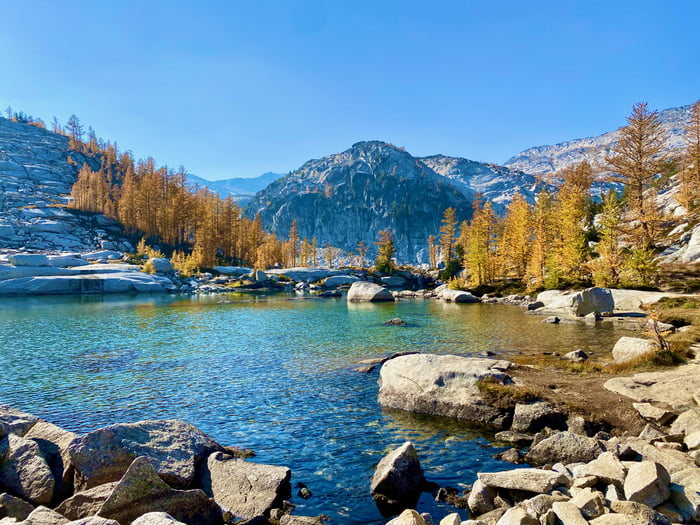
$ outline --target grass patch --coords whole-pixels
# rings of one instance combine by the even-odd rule
[[[629,361],[622,363],[612,363],[602,369],[604,372],[612,374],[622,374],[627,373],[673,366],[684,362],[684,353],[671,350],[656,350],[658,351],[649,352]]]
[[[500,409],[508,409],[512,408],[519,403],[531,403],[541,399],[536,393],[525,388],[517,386],[513,384],[503,384],[496,378],[492,376],[488,376],[477,381],[476,385],[482,397],[487,403]]]

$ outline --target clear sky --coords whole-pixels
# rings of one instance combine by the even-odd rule
[[[287,173],[307,160],[342,151],[358,141],[377,139],[395,143],[420,156],[438,153],[500,163],[527,147],[599,134],[622,126],[634,102],[646,101],[655,110],[692,103],[700,97],[700,0],[517,1],[343,0],[186,0],[0,0],[0,110],[8,106],[50,121],[54,115],[63,123],[73,113],[105,139],[115,140],[138,157],[153,156],[157,163],[180,167],[207,179],[253,176],[269,171]]]

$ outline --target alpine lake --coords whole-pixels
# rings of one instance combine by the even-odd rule
[[[288,294],[241,293],[237,294],[175,296],[75,296],[0,298],[0,402],[39,416],[66,429],[82,434],[108,424],[174,417],[194,424],[222,444],[253,449],[257,455],[251,461],[286,466],[292,470],[292,501],[298,515],[328,515],[333,523],[385,524],[368,491],[374,468],[384,455],[409,439],[415,444],[427,480],[462,490],[475,481],[477,472],[510,469],[513,465],[491,458],[502,449],[491,444],[489,431],[455,420],[382,409],[377,403],[378,369],[368,374],[354,371],[359,360],[407,351],[474,356],[486,351],[506,359],[522,351],[565,352],[580,348],[587,352],[608,352],[625,330],[579,324],[543,325],[540,317],[524,315],[523,308],[496,304],[457,304],[426,300],[401,300],[394,303],[348,303],[344,297],[322,299]],[[436,501],[426,492],[417,507],[438,520],[456,509]],[[303,482],[313,494],[307,501],[297,495],[296,483]],[[385,326],[384,321],[399,317],[407,326]],[[467,520],[467,510],[456,510]]]

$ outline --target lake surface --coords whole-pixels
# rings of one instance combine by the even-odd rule
[[[42,417],[71,431],[86,432],[112,423],[174,417],[196,425],[222,444],[252,448],[258,454],[254,461],[288,466],[293,471],[292,486],[303,481],[314,494],[309,500],[300,499],[293,488],[296,514],[328,514],[334,523],[385,523],[369,497],[369,484],[375,465],[385,454],[408,439],[414,441],[427,478],[442,485],[463,489],[475,480],[477,471],[513,468],[490,457],[501,449],[489,445],[490,434],[458,421],[384,410],[376,403],[378,373],[362,374],[352,370],[358,360],[403,351],[475,355],[488,349],[503,357],[524,350],[565,352],[581,347],[585,352],[608,350],[625,331],[572,325],[543,325],[540,317],[523,315],[522,308],[487,304],[461,305],[432,301],[401,301],[391,304],[354,304],[342,299],[316,299],[285,295],[230,294],[213,296],[0,298],[0,402]],[[437,521],[455,509],[434,503],[429,495],[423,495],[418,510],[432,512]],[[399,316],[410,325],[404,327],[386,326],[382,322]]]

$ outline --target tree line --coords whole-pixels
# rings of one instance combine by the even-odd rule
[[[520,283],[530,290],[586,285],[646,287],[653,286],[657,275],[656,259],[662,238],[679,220],[664,215],[662,202],[657,198],[659,191],[672,176],[677,180],[676,200],[682,207],[685,222],[696,223],[700,212],[700,100],[692,106],[690,120],[685,129],[686,146],[680,158],[672,159],[664,155],[664,131],[656,112],[650,111],[644,102],[634,106],[627,125],[619,130],[619,138],[602,168],[610,173],[605,180],[621,187],[620,193],[613,186],[598,200],[589,195],[597,173],[586,161],[555,172],[556,192],[542,188],[531,206],[521,194],[516,193],[502,218],[495,213],[490,202],[477,198],[472,218],[458,227],[453,209],[445,210],[439,236],[431,236],[428,240],[431,267],[438,267],[438,251],[443,264],[442,278],[451,279],[454,286],[487,289],[508,283]]]

